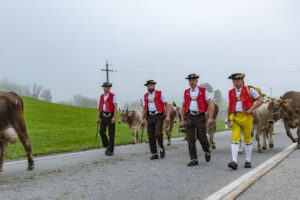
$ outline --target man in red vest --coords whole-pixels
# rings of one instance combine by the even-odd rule
[[[170,120],[169,107],[167,100],[166,100],[164,95],[161,91],[155,90],[155,86],[156,82],[152,80],[150,80],[146,82],[145,86],[147,86],[147,88],[148,92],[144,95],[144,100],[143,104],[144,106],[142,123],[144,126],[145,122],[144,124],[145,117],[147,121],[147,128],[150,150],[152,154],[153,155],[149,158],[152,160],[157,159],[159,158],[157,150],[156,142],[157,140],[159,147],[160,145],[160,157],[163,158],[165,157],[165,149],[163,143],[163,136],[162,132],[163,128],[163,121],[165,117],[165,111],[166,113],[166,120],[168,121]]]
[[[232,145],[231,143],[232,161],[227,166],[235,170],[238,168],[237,159],[239,147],[240,139],[242,131],[244,133],[245,151],[246,156],[244,168],[251,168],[252,139],[251,136],[253,121],[252,111],[260,106],[263,102],[262,98],[259,94],[253,87],[245,86],[244,81],[245,74],[241,73],[235,73],[228,77],[230,80],[231,78],[233,82],[234,88],[229,91],[228,121],[229,124],[232,124]]]
[[[209,111],[208,112],[209,117],[208,122],[209,125],[213,124],[213,110],[211,100],[205,88],[197,86],[199,75],[194,74],[190,74],[186,79],[188,79],[190,87],[189,89],[185,90],[183,98],[181,113],[181,126],[186,128],[187,137],[189,153],[191,161],[186,165],[191,166],[198,165],[198,161],[197,154],[195,132],[199,141],[205,154],[205,158],[208,163],[211,157],[209,147],[209,143],[206,134],[206,121],[205,112]]]
[[[115,129],[115,125],[117,110],[117,100],[116,95],[110,92],[110,88],[112,87],[112,83],[104,82],[102,86],[104,90],[104,94],[100,95],[99,112],[97,120],[97,123],[100,123],[100,134],[102,139],[103,147],[105,147],[106,148],[105,155],[110,156],[112,156],[114,152],[114,145]],[[106,128],[108,127],[109,137],[109,141],[106,135]]]

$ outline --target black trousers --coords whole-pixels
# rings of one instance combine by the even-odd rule
[[[103,147],[105,147],[111,152],[115,151],[114,150],[114,146],[115,128],[115,123],[111,123],[111,120],[113,116],[113,112],[110,117],[104,117],[101,112],[100,132],[101,138],[102,139]],[[106,133],[107,128],[108,126],[109,140],[106,134]]]
[[[186,124],[185,125],[187,136],[188,145],[189,153],[191,159],[197,159],[196,137],[197,135],[198,141],[199,139],[201,145],[204,152],[209,152],[209,144],[206,133],[206,118],[204,113],[199,115],[192,115],[186,112],[185,116],[185,120]]]
[[[147,114],[146,118],[147,122],[147,129],[149,142],[150,150],[152,154],[157,153],[157,149],[156,140],[161,148],[164,149],[163,142],[163,135],[162,133],[163,127],[164,113],[160,113],[162,114],[153,115]]]

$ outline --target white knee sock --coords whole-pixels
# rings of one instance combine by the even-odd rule
[[[246,161],[250,162],[251,161],[252,147],[252,143],[247,143],[249,144],[245,144],[245,149],[246,157]]]
[[[232,159],[233,161],[237,163],[237,159],[239,148],[239,143],[235,143],[237,142],[231,144]]]

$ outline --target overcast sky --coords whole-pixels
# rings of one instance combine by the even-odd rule
[[[153,0],[35,0],[0,0],[0,79],[6,78],[17,83],[29,85],[37,83],[51,89],[55,101],[71,99],[75,93],[97,99],[102,91],[101,83],[105,81],[105,75],[101,70],[105,65],[106,59],[112,64],[111,68],[117,71],[110,74],[113,85],[112,91],[117,94],[120,103],[141,99],[146,91],[144,84],[149,78],[157,81],[157,89],[163,90],[168,100],[180,102],[183,94],[184,89],[188,88],[188,83],[184,78],[190,73],[196,73],[200,75],[200,82],[208,82],[216,89],[220,89],[225,97],[232,86],[232,82],[226,78],[233,72],[242,72],[246,73],[245,83],[258,86],[269,96],[271,86],[273,90],[273,96],[279,96],[289,90],[300,90],[300,1],[294,0]]]

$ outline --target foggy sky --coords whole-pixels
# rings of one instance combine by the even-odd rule
[[[220,89],[225,97],[232,86],[232,82],[226,78],[233,72],[246,72],[245,84],[259,86],[265,94],[270,95],[270,86],[273,91],[273,96],[279,96],[290,89],[300,91],[300,11],[300,2],[295,0],[225,0],[176,0],[111,0],[107,1],[95,0],[0,0],[0,79],[6,78],[20,84],[30,85],[37,83],[51,89],[55,101],[71,99],[75,93],[97,99],[102,92],[101,83],[105,81],[105,75],[101,70],[105,65],[106,59],[112,64],[111,68],[117,71],[110,74],[113,85],[112,91],[117,94],[119,103],[123,104],[127,101],[140,100],[146,91],[144,84],[146,80],[153,79],[157,81],[157,89],[163,90],[168,101],[181,102],[184,89],[188,88],[188,83],[184,78],[190,73],[196,73],[200,75],[200,82],[208,82],[216,89]]]

